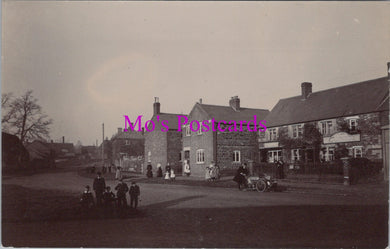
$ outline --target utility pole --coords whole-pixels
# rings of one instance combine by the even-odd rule
[[[104,122],[102,125],[102,139],[103,137],[102,142],[102,166],[104,166]]]

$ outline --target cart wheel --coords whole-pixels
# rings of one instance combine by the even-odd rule
[[[265,181],[263,180],[259,180],[256,184],[256,190],[259,192],[264,192],[266,190],[267,186]]]

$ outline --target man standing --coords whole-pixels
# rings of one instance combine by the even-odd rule
[[[93,189],[94,189],[98,207],[102,206],[103,194],[104,191],[106,186],[105,181],[103,177],[101,177],[101,172],[99,172],[98,171],[97,176],[94,180],[93,185]]]
[[[129,193],[130,197],[130,204],[133,209],[133,205],[134,203],[134,208],[137,209],[138,203],[138,198],[140,194],[140,189],[138,185],[133,181],[131,186],[130,189]]]
[[[279,179],[284,179],[284,161],[283,163],[282,159],[279,159],[277,162],[277,175]]]

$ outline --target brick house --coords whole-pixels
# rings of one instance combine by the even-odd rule
[[[124,167],[124,164],[126,164],[126,161],[139,161],[142,165],[144,154],[144,146],[145,140],[143,132],[133,131],[129,130],[125,132],[119,127],[117,132],[111,139],[112,159],[115,165],[115,166],[119,166]]]
[[[256,109],[240,107],[240,99],[236,96],[229,101],[229,106],[223,106],[203,104],[201,101],[195,104],[188,117],[188,124],[182,127],[183,137],[183,145],[182,158],[188,160],[190,165],[192,175],[199,176],[204,176],[206,167],[213,161],[220,167],[221,171],[229,171],[234,170],[242,163],[250,160],[257,161],[258,150],[257,131],[248,131],[246,124],[243,125],[243,131],[228,131],[222,132],[215,127],[215,131],[210,130],[206,132],[202,132],[200,128],[197,132],[191,131],[189,124],[196,119],[199,123],[205,120],[215,120],[215,126],[221,121],[226,121],[226,125],[220,125],[225,128],[228,126],[229,121],[236,121],[238,125],[240,121],[249,121],[254,119],[255,114],[257,118],[257,121],[264,120],[269,111],[264,109]]]
[[[152,132],[145,131],[144,138],[145,136],[145,149],[144,156],[145,154],[144,172],[146,172],[146,165],[150,162],[154,172],[159,162],[164,170],[168,162],[174,169],[177,173],[181,173],[182,168],[181,165],[182,133],[178,131],[178,115],[185,116],[187,115],[180,114],[164,113],[160,112],[160,106],[159,99],[155,97],[155,101],[153,105],[153,116],[150,120],[154,121],[155,127]],[[163,127],[160,122],[160,120],[166,120],[168,123],[168,131],[161,131]],[[151,130],[150,123],[148,129]]]
[[[307,82],[301,84],[301,95],[280,100],[267,117],[267,131],[259,134],[260,161],[272,163],[281,158],[290,164],[295,163],[315,163],[321,161],[334,161],[336,154],[342,149],[347,150],[350,157],[365,157],[373,161],[381,162],[383,157],[381,127],[389,123],[389,85],[388,78],[384,77],[316,92],[312,92],[312,84]],[[293,141],[299,141],[303,136],[307,123],[318,130],[320,134],[319,147],[316,152],[315,146],[286,146],[283,142],[284,136]]]

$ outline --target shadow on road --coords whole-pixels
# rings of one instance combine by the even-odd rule
[[[184,197],[172,200],[156,203],[148,205],[141,207],[144,209],[161,209],[168,208],[168,207],[176,205],[182,202],[187,201],[204,197],[204,195],[194,195],[196,196],[192,196]]]

